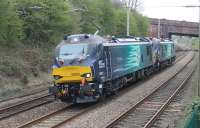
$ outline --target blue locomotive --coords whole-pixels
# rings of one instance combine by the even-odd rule
[[[81,103],[94,102],[118,90],[128,83],[126,82],[135,81],[149,75],[156,70],[162,67],[173,63],[175,59],[175,52],[174,43],[168,40],[162,41],[156,40],[152,40],[145,38],[138,38],[134,37],[106,39],[96,35],[86,35],[83,34],[79,35],[74,35],[66,37],[56,48],[53,67],[52,74],[54,77],[54,86],[49,88],[50,92],[63,101],[68,101],[76,103]]]

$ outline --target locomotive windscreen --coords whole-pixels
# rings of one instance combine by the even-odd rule
[[[60,51],[58,56],[60,57],[58,58],[67,59],[71,59],[79,57],[83,57],[81,56],[85,57],[90,55],[89,52],[88,48],[88,44],[67,44],[63,46],[62,46],[59,51]]]
[[[55,55],[54,63],[54,67],[67,66],[90,66],[95,60],[98,54],[98,49],[101,43],[106,41],[104,39],[98,36],[89,36],[81,35],[77,35],[75,36],[70,36],[66,39],[61,42],[56,48]]]

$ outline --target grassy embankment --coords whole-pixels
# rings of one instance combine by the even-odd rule
[[[15,46],[10,47],[2,45],[0,47],[0,96],[0,100],[11,96],[15,96],[20,94],[25,91],[39,87],[41,83],[45,83],[52,80],[51,79],[50,73],[52,62],[52,58],[54,47],[50,48],[35,48],[28,46],[20,44]]]

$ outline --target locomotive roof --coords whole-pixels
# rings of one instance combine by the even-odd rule
[[[151,41],[145,38],[144,40],[139,39],[139,40],[127,38],[118,38],[116,41],[115,39],[113,43],[113,41],[108,43],[103,43],[104,46],[109,46],[122,45],[126,45],[141,44],[139,45],[146,44],[152,44],[157,42],[155,42]],[[175,42],[168,40],[164,40],[166,41],[160,41],[162,42],[158,41],[157,43],[165,44],[173,43]]]
[[[98,43],[103,43],[101,42],[106,40],[105,39],[97,35],[85,34],[78,34],[76,35],[72,35],[64,38],[65,43],[91,43],[89,42]]]
[[[162,41],[159,43],[175,43],[172,41]]]
[[[123,45],[128,45],[141,44],[139,45],[146,44],[153,44],[150,42],[124,42],[122,43],[103,43],[104,46],[110,46]]]
[[[140,44],[151,44],[153,43],[149,40],[145,38],[141,37],[128,37],[126,38],[113,38],[112,41],[108,42],[110,43],[105,43],[102,45],[107,46],[123,45],[127,45]]]
[[[149,42],[151,41],[147,38],[143,37],[131,37],[133,36],[129,37],[130,36],[123,38],[114,38],[114,40],[118,40],[120,42]]]
[[[112,38],[112,40],[109,40],[101,37],[97,35],[83,34],[77,34],[75,35],[66,36],[65,35],[64,40],[61,41],[56,48],[58,48],[64,45],[69,44],[83,43],[96,44],[101,44],[101,43],[105,46],[110,46],[121,45],[125,45],[142,44],[151,44],[155,42],[148,39],[149,38],[139,37],[135,37],[119,38]],[[173,42],[169,40],[164,40],[166,41],[158,41],[158,43],[173,43]]]
[[[67,44],[72,44],[85,43],[98,44],[102,43],[107,42],[105,39],[97,35],[83,34],[76,34],[78,35],[65,36],[63,40],[58,44],[57,48]]]

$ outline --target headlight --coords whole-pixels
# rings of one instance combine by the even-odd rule
[[[64,64],[64,59],[60,58],[57,59],[57,60],[60,65],[63,66]]]
[[[54,76],[54,80],[57,80],[61,78],[60,76],[56,75]]]
[[[91,73],[86,73],[80,76],[83,76],[81,77],[90,78],[91,77]]]
[[[87,78],[91,77],[91,75],[92,74],[88,73],[84,76]]]

